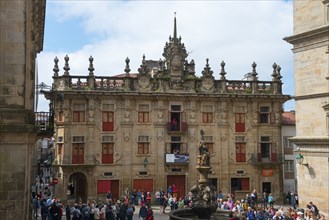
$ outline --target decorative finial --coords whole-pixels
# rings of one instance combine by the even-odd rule
[[[126,66],[124,70],[126,73],[126,75],[129,75],[129,73],[131,70],[129,66],[130,60],[128,57],[125,59],[126,65]]]
[[[54,72],[54,76],[58,76],[59,69],[58,66],[59,58],[58,60],[57,55],[54,60],[54,64],[55,62],[53,70]]]
[[[69,69],[70,71],[69,62],[68,64],[69,58],[67,54],[64,59],[65,61],[65,65],[63,69],[64,69],[64,75],[69,75]]]
[[[257,65],[254,61],[251,66],[252,66],[252,76],[254,81],[258,80],[257,79],[258,72],[257,74],[256,69]]]
[[[90,61],[89,65],[89,69],[88,67],[89,72],[89,76],[93,76],[94,74],[93,70],[94,71],[95,70],[93,66],[93,60],[94,60],[92,56],[89,57],[89,63]]]
[[[149,72],[149,68],[148,70],[145,59],[145,54],[143,54],[143,56],[142,65],[141,63],[139,70],[138,68],[139,73],[143,74],[147,74]]]
[[[223,60],[220,65],[221,65],[221,70],[220,74],[221,76],[221,80],[225,79],[226,72],[225,71],[225,63]]]
[[[207,58],[206,61],[206,66],[205,66],[203,71],[202,72],[203,75],[212,75],[213,73],[213,72],[209,66],[209,58]]]
[[[177,31],[176,18],[176,12],[174,12],[174,31],[173,38],[176,39],[177,37]]]

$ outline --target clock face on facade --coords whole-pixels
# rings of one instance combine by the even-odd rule
[[[138,81],[138,83],[140,87],[145,89],[146,88],[149,86],[150,82],[149,77],[145,76],[141,76]]]
[[[206,90],[210,90],[213,86],[214,84],[213,79],[209,78],[206,78],[202,80],[202,87]]]

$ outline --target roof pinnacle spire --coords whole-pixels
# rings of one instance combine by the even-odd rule
[[[177,37],[177,32],[176,19],[176,12],[174,12],[174,29],[173,38],[176,39]]]

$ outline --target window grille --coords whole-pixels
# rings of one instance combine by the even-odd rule
[[[85,138],[84,136],[73,136],[72,141],[72,143],[84,143],[85,141],[84,137]]]

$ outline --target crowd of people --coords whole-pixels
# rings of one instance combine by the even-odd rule
[[[65,208],[66,218],[68,220],[132,220],[137,207],[139,207],[138,212],[139,219],[144,220],[154,220],[154,213],[151,204],[155,204],[160,207],[159,211],[160,215],[177,209],[184,208],[193,207],[193,196],[191,192],[185,195],[179,195],[176,185],[168,186],[167,192],[161,190],[157,191],[153,194],[144,190],[135,190],[131,193],[127,191],[120,201],[112,197],[112,192],[108,192],[105,199],[101,201],[92,201],[87,204],[80,201],[71,205],[68,202],[64,208],[61,201],[57,199],[51,199],[48,194],[44,194],[44,198],[40,199],[40,204],[42,220],[56,220],[62,219],[63,213]],[[288,194],[294,198],[293,204],[287,199],[291,207],[285,209],[281,206],[276,204],[274,196],[270,193],[264,192],[259,196],[255,188],[250,194],[246,194],[244,198],[240,199],[236,199],[235,194],[231,193],[224,196],[222,192],[215,193],[211,201],[217,205],[217,210],[222,210],[229,215],[229,219],[233,220],[237,219],[256,220],[265,220],[272,219],[277,220],[281,219],[294,220],[314,220],[318,219],[322,220],[326,219],[319,211],[316,205],[311,202],[303,209],[298,207],[298,197],[296,193]]]

